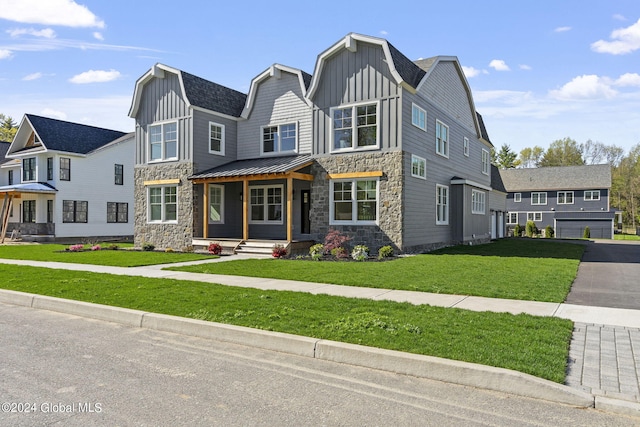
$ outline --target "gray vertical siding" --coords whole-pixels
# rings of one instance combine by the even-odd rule
[[[197,173],[236,160],[237,156],[237,121],[230,118],[208,113],[198,110],[193,110],[193,154],[194,172]],[[225,126],[225,156],[209,153],[209,129],[210,121]]]

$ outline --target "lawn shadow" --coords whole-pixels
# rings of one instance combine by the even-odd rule
[[[505,238],[494,240],[487,244],[473,245],[460,245],[444,248],[431,252],[432,255],[466,255],[508,257],[535,258],[545,258],[564,259],[581,260],[589,241],[577,239],[548,239],[526,238]]]

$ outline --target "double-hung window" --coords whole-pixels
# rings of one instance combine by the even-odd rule
[[[507,223],[510,224],[517,224],[518,222],[518,213],[516,212],[509,212],[507,215]]]
[[[485,214],[486,210],[486,203],[485,201],[486,193],[481,191],[476,190],[472,190],[472,214]]]
[[[557,196],[557,203],[560,204],[573,204],[574,202],[574,192],[572,191],[558,191]]]
[[[482,173],[486,175],[490,174],[489,173],[490,167],[490,156],[489,151],[488,151],[484,149],[482,151]]]
[[[88,223],[88,201],[63,200],[63,223]]]
[[[600,190],[586,190],[584,193],[584,200],[587,201],[596,201],[600,200]]]
[[[372,225],[377,224],[378,219],[379,195],[377,179],[352,179],[348,180],[331,180],[330,185],[330,224],[351,224]]]
[[[283,224],[283,197],[284,189],[282,185],[276,185],[274,186],[255,186],[250,188],[250,223]]]
[[[114,184],[117,185],[123,185],[124,176],[124,172],[123,165],[121,164],[115,164],[114,167]]]
[[[47,160],[47,180],[53,180],[54,173],[53,168],[53,157],[48,157]]]
[[[23,207],[23,222],[28,223],[36,223],[36,200],[26,200],[22,203]]]
[[[178,158],[177,149],[178,135],[176,122],[169,122],[171,123],[166,123],[148,126],[149,150],[149,161],[154,161],[173,160]]]
[[[107,223],[128,223],[128,203],[114,202],[107,202]]]
[[[449,222],[449,212],[448,208],[449,202],[449,187],[441,185],[436,185],[436,225],[447,225]]]
[[[221,155],[225,155],[225,126],[214,122],[209,122],[209,153]]]
[[[440,121],[436,119],[436,153],[445,157],[449,157],[449,127]]]
[[[70,181],[70,158],[61,157],[60,160],[60,180],[65,181]]]
[[[377,148],[379,146],[378,137],[378,106],[375,102],[374,104],[365,104],[336,108],[331,109],[332,127],[332,135],[333,139],[332,146],[332,151],[347,150],[353,150]]]
[[[13,170],[9,170],[8,173],[8,183],[9,185],[13,185],[14,183],[14,175]]]
[[[23,159],[22,166],[22,182],[36,181],[36,157],[27,158]]]
[[[538,222],[542,221],[542,212],[528,212],[527,215],[527,221],[533,221]]]
[[[412,104],[412,124],[417,127],[425,131],[426,131],[426,117],[427,115],[425,110],[415,104]]]
[[[262,139],[261,152],[262,154],[285,153],[295,153],[297,150],[297,124],[295,123],[285,124],[262,127]]]
[[[416,155],[411,155],[411,176],[419,178],[426,179],[426,159],[423,158]]]
[[[531,205],[546,205],[547,203],[547,193],[545,192],[532,192],[531,195]]]
[[[514,193],[514,202],[516,203],[520,203],[522,199],[522,194],[520,193]]]
[[[220,185],[209,185],[209,194],[208,198],[209,208],[209,223],[224,223],[224,186]]]
[[[165,187],[150,187],[148,190],[148,214],[149,222],[173,222],[177,221],[177,186],[167,186]]]

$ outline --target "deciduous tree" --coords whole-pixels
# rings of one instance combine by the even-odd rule
[[[584,165],[583,153],[581,148],[576,141],[570,138],[564,138],[564,139],[553,141],[543,156],[539,164],[540,167],[561,166]]]

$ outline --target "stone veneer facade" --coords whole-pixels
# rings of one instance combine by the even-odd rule
[[[376,253],[381,246],[390,245],[397,251],[402,251],[403,247],[402,215],[403,173],[403,154],[401,150],[391,152],[375,152],[336,155],[316,158],[316,163],[312,165],[312,173],[315,178],[311,185],[312,202],[310,216],[312,227],[312,235],[316,241],[322,242],[329,229],[336,229],[351,237],[350,246],[365,244],[370,248],[371,253]],[[328,174],[369,172],[382,171],[383,175],[379,181],[379,225],[330,225],[329,221],[330,213],[330,186]]]
[[[134,171],[135,181],[135,203],[134,246],[140,248],[145,243],[153,244],[157,249],[165,249],[169,248],[179,251],[187,251],[191,249],[193,236],[193,204],[194,198],[193,183],[186,178],[193,174],[193,164],[186,162],[177,163],[173,162],[164,164],[137,166]],[[177,223],[156,223],[148,224],[147,187],[143,184],[147,181],[166,180],[179,178],[180,182],[177,186]]]

